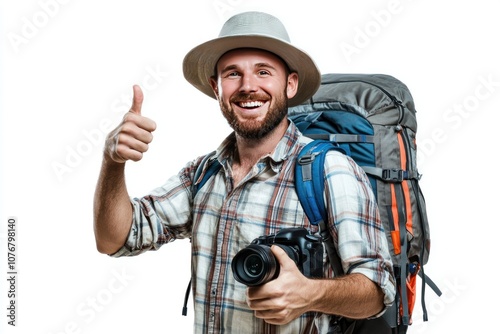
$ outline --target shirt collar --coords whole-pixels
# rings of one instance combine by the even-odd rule
[[[272,153],[262,159],[268,158],[275,164],[279,164],[286,160],[295,153],[297,144],[300,138],[304,138],[294,123],[290,121],[287,129],[284,135]],[[235,132],[232,132],[221,144],[216,151],[215,157],[223,164],[228,161],[232,161],[232,156],[236,142]]]

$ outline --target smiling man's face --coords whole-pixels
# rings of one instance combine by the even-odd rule
[[[217,78],[212,79],[211,83],[220,105],[222,113],[236,133],[244,138],[253,139],[260,139],[272,131],[287,115],[287,101],[295,95],[298,83],[298,77],[296,73],[289,73],[285,64],[280,58],[269,52],[256,49],[236,49],[228,52],[219,59],[217,66]]]

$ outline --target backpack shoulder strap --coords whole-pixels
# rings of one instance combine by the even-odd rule
[[[212,159],[215,154],[215,151],[213,151],[206,155],[202,160],[195,172],[193,184],[192,188],[193,194],[193,198],[195,197],[199,189],[201,189],[208,179],[219,171],[220,168],[222,167],[220,163],[217,159]],[[199,180],[202,173],[204,177],[200,180]],[[207,163],[209,165],[206,167]]]
[[[339,151],[345,154],[345,150],[340,147],[337,143],[326,140],[314,140],[302,148],[298,155],[295,170],[295,186],[301,203],[308,218],[313,225],[320,225],[325,223],[328,219],[324,199],[324,166],[326,153],[331,150]]]
[[[314,140],[306,145],[300,152],[297,158],[297,163],[295,167],[295,186],[298,197],[303,209],[311,224],[319,226],[319,230],[328,254],[331,265],[336,277],[343,274],[340,258],[334,246],[332,238],[326,225],[328,218],[324,200],[324,165],[326,153],[331,150],[336,150],[345,154],[345,151],[336,143],[325,140]]]
[[[195,172],[192,186],[192,190],[193,198],[195,197],[199,189],[201,189],[208,179],[216,173],[222,167],[220,163],[217,159],[212,159],[215,154],[215,151],[212,151],[204,157],[197,168]],[[191,290],[191,285],[192,279],[190,279],[185,293],[185,297],[182,311],[182,315],[185,316],[187,315],[187,304],[189,299],[189,295]],[[199,180],[202,174],[203,178]],[[203,172],[206,170],[207,171],[203,174]],[[210,164],[207,166],[205,165]]]

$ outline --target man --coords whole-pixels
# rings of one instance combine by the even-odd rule
[[[124,179],[124,165],[127,160],[139,161],[147,150],[156,126],[153,121],[141,115],[143,95],[139,87],[135,85],[132,107],[118,127],[110,133],[106,141],[102,167],[95,194],[94,225],[97,247],[100,252],[117,256],[135,255],[179,238],[192,238],[192,268],[195,321],[195,333],[328,333],[335,315],[356,319],[379,316],[393,301],[395,292],[391,271],[392,265],[374,197],[365,174],[352,160],[337,152],[329,152],[325,166],[328,183],[325,193],[330,217],[328,228],[335,240],[346,275],[333,279],[326,257],[323,262],[326,279],[314,279],[304,276],[295,263],[280,247],[274,245],[271,249],[280,266],[279,277],[262,285],[250,287],[235,281],[230,264],[235,254],[259,236],[273,234],[284,228],[305,227],[312,232],[318,232],[305,216],[293,187],[293,169],[298,152],[308,141],[286,117],[288,106],[296,105],[313,95],[319,85],[320,75],[313,61],[307,54],[291,45],[286,31],[281,22],[271,15],[257,12],[247,12],[234,16],[225,23],[218,38],[200,45],[189,52],[184,59],[184,73],[187,80],[204,93],[218,100],[223,115],[234,130],[218,148],[215,155],[223,167],[193,196],[194,175],[203,157],[196,158],[163,185],[141,199],[129,199]]]

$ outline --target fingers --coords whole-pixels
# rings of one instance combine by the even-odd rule
[[[288,281],[291,274],[297,275],[298,271],[297,265],[295,263],[280,246],[273,245],[270,249],[280,265],[280,273],[278,278],[270,281],[263,285],[247,287],[247,302],[254,310],[259,309],[266,309],[270,306],[266,302],[272,302],[273,299],[279,298],[283,295],[286,281]]]
[[[151,134],[156,128],[156,123],[152,120],[139,114],[131,109],[129,112],[124,115],[122,122],[123,125],[128,125],[131,127],[124,127],[126,131],[140,135],[141,133],[140,129],[145,131]]]
[[[285,324],[296,318],[308,310],[308,300],[311,292],[307,288],[307,279],[299,270],[296,264],[280,246],[272,245],[271,250],[278,261],[280,266],[280,275],[274,280],[270,281],[263,285],[247,288],[247,304],[253,310],[256,317],[262,319],[271,324]]]
[[[142,159],[144,153],[148,151],[149,147],[149,143],[151,143],[153,136],[150,132],[137,127],[138,126],[128,123],[124,123],[119,134],[118,132],[113,140],[115,141],[113,149],[119,162],[124,162],[127,160],[138,161]]]
[[[127,160],[138,161],[142,159],[144,153],[149,149],[149,145],[153,139],[152,133],[156,128],[156,123],[147,117],[142,116],[142,106],[144,98],[143,92],[138,85],[133,85],[133,96],[132,105],[130,111],[124,115],[122,122],[107,136],[105,147],[105,153],[114,161],[120,163],[126,162]]]

